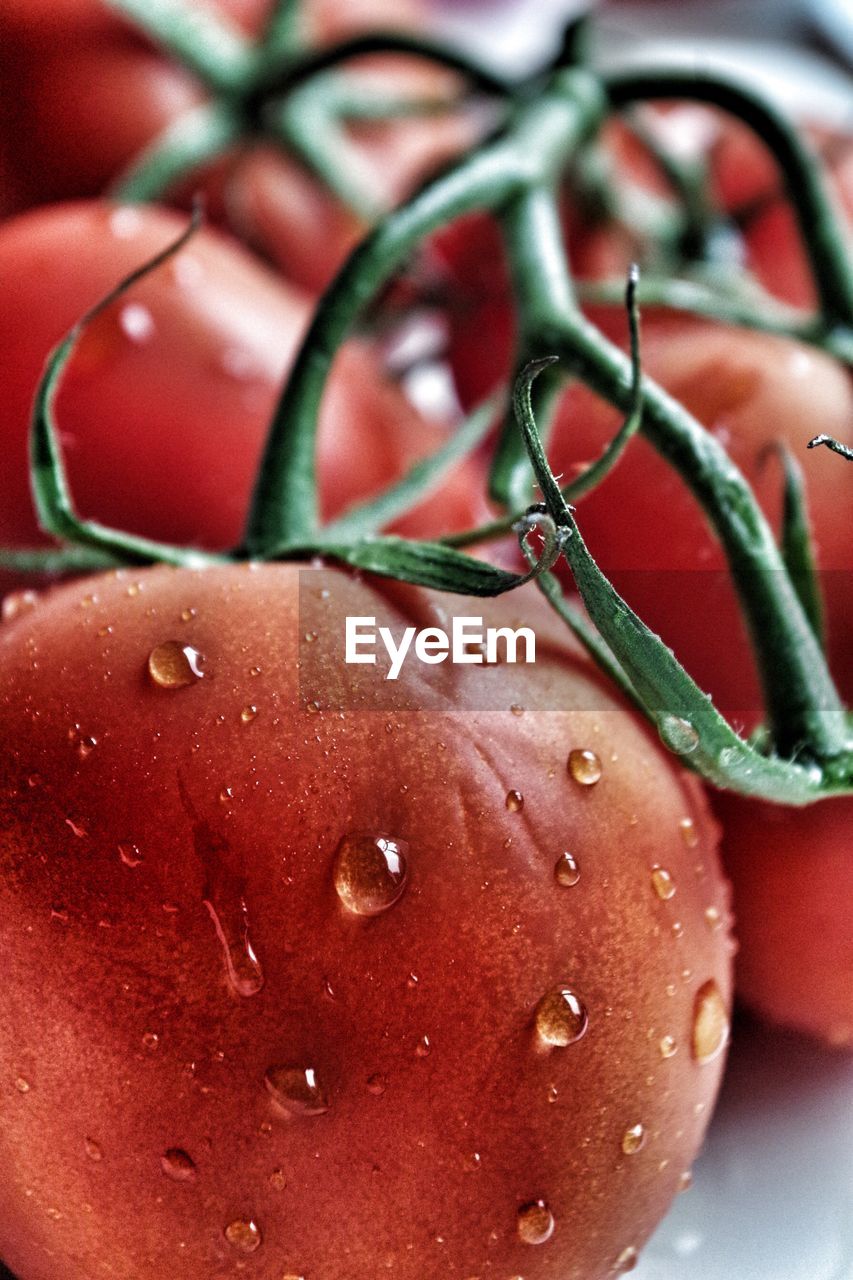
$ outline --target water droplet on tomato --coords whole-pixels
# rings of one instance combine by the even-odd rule
[[[645,1144],[646,1138],[646,1134],[643,1124],[637,1123],[627,1129],[623,1135],[621,1142],[621,1148],[624,1154],[629,1156],[638,1153]]]
[[[699,734],[690,721],[668,713],[662,713],[657,719],[659,736],[665,747],[672,752],[679,755],[687,755],[695,751],[699,744]]]
[[[580,881],[580,871],[576,859],[569,851],[562,853],[555,864],[554,875],[557,884],[563,887],[573,887]]]
[[[682,838],[685,845],[689,848],[696,848],[699,842],[699,835],[694,822],[690,817],[686,817],[680,820],[679,826]]]
[[[416,1056],[420,1058],[425,1058],[429,1056],[431,1052],[431,1043],[428,1036],[424,1034],[418,1042],[415,1049]]]
[[[587,1030],[588,1022],[588,1014],[584,1003],[573,991],[566,987],[559,987],[543,996],[536,1007],[534,1018],[536,1033],[543,1044],[555,1047],[566,1047],[580,1040]]]
[[[191,607],[186,607],[181,611],[180,618],[182,622],[187,623],[197,616],[197,612],[195,608]]]
[[[577,749],[570,752],[567,764],[568,772],[575,782],[583,786],[592,786],[599,782],[603,772],[600,758],[594,751],[587,749]]]
[[[257,1224],[252,1219],[236,1219],[229,1223],[224,1230],[225,1237],[229,1244],[236,1250],[243,1253],[254,1253],[262,1243],[262,1234]]]
[[[150,1051],[154,1051],[158,1049],[160,1040],[158,1034],[153,1032],[147,1032],[143,1034],[142,1039],[143,1046]]]
[[[38,603],[38,596],[37,592],[30,590],[9,593],[3,599],[0,607],[2,611],[1,615],[4,622],[10,622],[22,615],[32,611]]]
[[[336,852],[333,871],[334,886],[339,898],[347,910],[360,916],[377,916],[397,902],[406,887],[408,871],[405,843],[391,837],[350,834],[342,839]]]
[[[673,1036],[669,1035],[665,1035],[661,1039],[659,1043],[660,1054],[663,1059],[668,1059],[674,1056],[677,1051],[677,1044]]]
[[[22,1094],[25,1094],[29,1092],[31,1087],[28,1081],[24,1077],[20,1076],[15,1081],[15,1086],[18,1092]]]
[[[374,1096],[379,1097],[383,1096],[386,1090],[386,1082],[383,1075],[376,1073],[367,1078],[367,1090]]]
[[[518,1211],[517,1220],[517,1233],[519,1238],[523,1243],[531,1245],[541,1245],[550,1240],[554,1233],[555,1227],[555,1219],[547,1203],[540,1199],[521,1206]]]
[[[472,1152],[463,1159],[463,1167],[466,1172],[478,1172],[482,1167],[482,1158],[479,1152]]]
[[[269,1183],[272,1188],[277,1191],[283,1191],[286,1187],[286,1177],[282,1169],[276,1168],[271,1173],[269,1177]]]
[[[243,724],[249,724],[255,720],[258,714],[258,708],[255,704],[250,704],[241,709],[240,718]]]
[[[287,1065],[274,1065],[268,1069],[265,1075],[265,1085],[278,1107],[290,1116],[318,1116],[329,1110],[328,1098],[318,1079],[314,1069]]]
[[[614,1264],[614,1271],[619,1274],[625,1274],[634,1270],[638,1264],[639,1256],[637,1249],[630,1245],[620,1253]]]
[[[182,644],[178,641],[167,641],[155,647],[150,653],[148,659],[148,672],[153,683],[162,688],[172,690],[189,686],[202,678],[204,657],[192,646]]]
[[[186,1182],[194,1180],[197,1175],[197,1169],[195,1163],[185,1150],[177,1148],[170,1148],[160,1157],[160,1162],[163,1173],[173,1180]]]
[[[155,322],[148,308],[138,303],[129,303],[122,308],[119,317],[119,325],[122,331],[133,343],[143,344],[152,338],[156,330]]]
[[[94,1162],[100,1162],[103,1157],[103,1152],[99,1143],[94,1139],[87,1137],[84,1142],[84,1149],[88,1158]]]
[[[728,1040],[729,1030],[729,1020],[725,1004],[717,983],[712,979],[702,985],[697,992],[694,1003],[692,1038],[692,1050],[694,1059],[700,1063],[710,1062],[723,1050]]]
[[[676,887],[672,876],[670,872],[664,868],[656,865],[652,868],[651,875],[651,880],[653,888],[657,896],[662,900],[666,901],[670,899],[675,895]]]
[[[505,804],[508,811],[514,813],[522,810],[524,803],[524,798],[521,792],[517,790],[511,790],[506,794]]]
[[[679,1193],[683,1193],[687,1191],[692,1187],[693,1181],[693,1175],[691,1170],[687,1170],[681,1174],[679,1181],[678,1189]]]
[[[204,903],[213,922],[216,933],[222,947],[228,979],[235,992],[242,997],[255,996],[264,986],[264,975],[259,961],[254,951],[249,934],[248,911],[245,899],[241,897],[234,903],[222,897],[215,903],[209,898],[204,899]]]
[[[713,906],[708,906],[704,912],[704,918],[709,929],[716,931],[722,927],[722,919],[721,914],[717,908]]]

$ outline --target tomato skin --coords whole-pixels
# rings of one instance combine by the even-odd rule
[[[0,110],[0,172],[8,175],[7,212],[45,202],[102,194],[169,124],[204,101],[204,89],[194,76],[164,56],[96,0],[69,0],[58,6],[39,0],[23,5],[14,0],[0,11],[0,42],[5,54],[5,89]],[[288,278],[313,291],[325,287],[365,227],[298,164],[265,146],[215,164],[206,175],[194,174],[174,196],[180,202],[206,187],[209,216],[230,226],[275,262]],[[392,204],[430,168],[471,141],[469,127],[454,118],[406,122],[360,132],[358,149],[378,197]],[[424,20],[418,0],[368,0],[344,6],[317,0],[309,7],[310,31],[319,42],[342,38],[374,25],[417,26]],[[210,6],[255,36],[270,6],[263,0],[220,0]],[[391,74],[403,74],[429,94],[447,82],[442,74],[406,62],[404,74],[391,63]],[[387,63],[374,59],[374,71],[389,73]]]
[[[727,901],[715,854],[716,833],[701,792],[544,618],[535,667],[501,665],[494,677],[469,667],[408,669],[395,687],[340,662],[344,615],[377,615],[395,628],[445,620],[449,598],[281,565],[191,572],[162,569],[105,576],[51,591],[35,610],[0,629],[0,735],[10,746],[0,765],[0,937],[7,961],[0,1049],[5,1077],[24,1081],[2,1119],[8,1170],[0,1190],[0,1252],[21,1280],[84,1280],[107,1253],[116,1272],[144,1280],[213,1280],[240,1258],[222,1236],[229,1221],[252,1217],[264,1235],[258,1274],[278,1277],[284,1268],[337,1280],[373,1280],[389,1259],[399,1280],[476,1274],[489,1258],[500,1273],[604,1279],[624,1247],[642,1245],[697,1150],[724,1057],[700,1065],[690,1054],[694,999],[707,980],[729,1001],[729,942],[703,918],[710,905],[726,919]],[[399,902],[371,921],[343,912],[330,879],[336,845],[353,830],[407,841],[410,880]],[[589,1028],[578,1044],[543,1053],[531,1041],[531,1015],[542,994],[570,982],[588,1007]],[[311,1066],[329,1091],[329,1113],[282,1120],[263,1085],[272,1063]],[[245,925],[266,982],[254,996],[232,991],[205,894],[239,942]],[[155,688],[145,671],[153,648],[171,638],[203,652],[205,675],[190,688]],[[558,1224],[550,1244],[534,1249],[516,1239],[518,1206],[546,1197]],[[604,772],[597,786],[581,787],[565,771],[570,748],[597,750]],[[159,1168],[163,1151],[186,1150],[198,1169],[192,1181],[173,1182]],[[582,878],[573,889],[555,884],[554,864],[565,846],[576,852]],[[530,617],[530,598],[482,608],[490,621]],[[677,895],[666,902],[653,891],[651,869],[659,862],[672,873]],[[646,1126],[643,1150],[624,1157],[622,1136],[637,1123]],[[504,798],[515,787],[524,794],[524,812],[509,812]],[[678,1052],[664,1059],[658,1040],[674,1035]],[[301,642],[307,617],[316,623],[314,644]]]
[[[240,541],[263,444],[285,374],[309,320],[311,306],[301,293],[287,286],[215,231],[203,229],[172,262],[165,264],[90,325],[70,363],[56,406],[73,496],[81,513],[111,526],[169,542],[221,551]],[[129,209],[93,202],[34,211],[0,227],[0,271],[4,284],[0,307],[0,430],[5,464],[0,482],[0,542],[26,546],[45,542],[36,525],[28,483],[27,443],[31,405],[48,353],[82,314],[126,275],[174,240],[186,223],[180,215],[152,207]],[[340,354],[321,415],[319,466],[324,513],[329,516],[386,486],[418,458],[440,446],[442,433],[419,415],[381,371],[375,352],[362,342],[352,342]],[[443,532],[475,521],[476,481],[463,465],[454,471],[435,499],[429,499],[398,525],[406,533]]]

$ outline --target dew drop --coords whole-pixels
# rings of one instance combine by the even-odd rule
[[[623,1135],[621,1142],[621,1148],[624,1154],[628,1156],[633,1155],[639,1152],[645,1144],[646,1138],[646,1133],[643,1125],[638,1123],[627,1129]]]
[[[514,813],[522,810],[524,803],[524,798],[521,792],[517,790],[511,790],[506,794],[505,804],[508,811]]]
[[[602,774],[602,762],[596,753],[588,749],[577,749],[570,752],[567,764],[568,772],[575,782],[583,786],[592,786],[600,781]]]
[[[193,1160],[184,1150],[177,1148],[170,1148],[160,1158],[161,1168],[164,1174],[173,1180],[185,1182],[194,1180],[197,1175],[197,1169]]]
[[[137,303],[130,303],[123,307],[119,316],[119,324],[124,334],[134,342],[143,343],[149,340],[155,332],[155,324],[149,309]]]
[[[626,1274],[634,1270],[638,1264],[639,1256],[637,1249],[630,1245],[620,1253],[614,1264],[614,1272],[621,1274]]]
[[[154,1051],[158,1049],[160,1040],[159,1035],[153,1032],[147,1032],[143,1034],[142,1039],[143,1046],[150,1051]]]
[[[180,620],[185,623],[187,623],[197,616],[197,612],[195,608],[191,607],[185,607],[180,614]]]
[[[659,735],[665,747],[672,752],[679,755],[688,755],[695,751],[699,744],[699,734],[693,725],[687,720],[669,713],[665,713],[658,716],[657,722]]]
[[[103,1152],[99,1143],[94,1139],[87,1137],[84,1142],[84,1150],[88,1158],[94,1162],[100,1162],[103,1157]]]
[[[569,988],[560,987],[546,994],[537,1004],[534,1017],[536,1033],[543,1044],[555,1047],[566,1047],[580,1040],[587,1030],[588,1022],[588,1014],[585,1006],[579,997]]]
[[[681,921],[676,920],[672,923],[671,930],[672,935],[676,938],[682,937],[684,932],[684,927]]]
[[[376,1073],[367,1078],[367,1088],[369,1093],[376,1097],[380,1097],[384,1095],[387,1086],[384,1076],[379,1073]]]
[[[90,736],[79,736],[77,740],[76,748],[78,756],[82,759],[87,759],[97,747],[97,739]]]
[[[696,994],[694,1005],[692,1040],[692,1050],[694,1059],[700,1063],[710,1062],[723,1050],[728,1040],[729,1028],[729,1020],[724,1001],[717,983],[713,980],[709,980],[699,988]]]
[[[555,864],[554,875],[557,884],[563,887],[573,887],[580,881],[580,871],[576,859],[569,851],[562,853]]]
[[[240,719],[243,724],[248,724],[254,721],[258,714],[258,710],[257,706],[253,704],[248,704],[240,711]]]
[[[555,1228],[555,1221],[552,1213],[546,1202],[540,1199],[521,1206],[518,1211],[517,1220],[517,1233],[519,1238],[523,1243],[531,1245],[540,1245],[545,1243],[553,1236]]]
[[[143,858],[137,846],[132,844],[127,843],[118,845],[118,851],[121,862],[129,868],[134,868],[142,864]]]
[[[232,987],[237,994],[247,998],[256,995],[264,985],[264,975],[259,961],[254,951],[249,934],[248,911],[245,899],[241,897],[233,906],[223,895],[215,904],[209,897],[203,901],[213,922],[217,937],[221,945],[225,961],[227,976]]]
[[[171,690],[189,686],[202,678],[204,658],[195,648],[176,641],[168,641],[155,647],[150,653],[148,659],[148,673],[153,683],[162,688]]]
[[[3,622],[10,622],[22,615],[32,611],[38,603],[38,594],[31,590],[8,593],[3,599],[0,609]]]
[[[15,1086],[18,1092],[22,1094],[25,1094],[29,1092],[31,1087],[28,1081],[23,1077],[19,1076],[15,1081]]]
[[[252,1219],[236,1219],[229,1223],[224,1230],[225,1238],[233,1248],[243,1253],[254,1253],[262,1243],[262,1234],[257,1224]]]
[[[269,1177],[269,1183],[272,1188],[277,1191],[283,1191],[286,1187],[286,1178],[282,1169],[276,1168],[271,1173]]]
[[[318,1116],[329,1110],[328,1098],[318,1079],[314,1069],[295,1066],[276,1066],[269,1067],[265,1075],[265,1085],[278,1107],[289,1116]]]
[[[710,906],[704,910],[704,917],[707,925],[710,930],[715,931],[722,927],[722,919],[719,910],[713,906]]]
[[[478,1172],[482,1167],[482,1158],[479,1152],[472,1152],[463,1159],[463,1167],[466,1172]]]
[[[668,1059],[674,1057],[677,1051],[677,1044],[674,1038],[670,1035],[666,1035],[659,1041],[659,1048],[660,1054],[663,1059]]]
[[[424,1035],[418,1042],[415,1049],[416,1056],[420,1058],[425,1058],[429,1056],[431,1052],[431,1043],[428,1036]]]
[[[340,900],[346,909],[356,915],[372,917],[380,914],[397,902],[406,887],[408,872],[405,843],[392,837],[349,834],[342,839],[336,852],[333,871],[334,886]]]
[[[549,1104],[555,1104],[558,1100],[559,1096],[559,1092],[556,1086],[552,1084],[549,1087],[547,1093],[547,1100]]]
[[[524,707],[519,704],[512,704],[510,708],[511,713],[518,718],[524,714]]]
[[[661,866],[653,866],[651,873],[651,881],[655,892],[660,899],[666,901],[670,899],[675,895],[676,887],[672,876],[670,872]]]
[[[686,817],[680,820],[679,827],[684,845],[691,849],[698,846],[699,840],[699,835],[694,822],[690,817]]]

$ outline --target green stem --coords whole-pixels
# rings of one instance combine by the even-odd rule
[[[318,409],[335,354],[363,310],[425,236],[460,215],[481,208],[498,209],[525,187],[551,181],[584,130],[593,127],[600,115],[601,99],[596,81],[582,72],[561,72],[539,101],[520,107],[510,131],[427,185],[407,206],[391,214],[359,245],[319,305],[272,423],[247,529],[245,548],[249,554],[263,556],[272,547],[305,541],[317,527],[316,465],[315,460]]]
[[[244,90],[254,70],[254,52],[248,41],[209,7],[192,4],[185,0],[105,0],[109,7],[129,19],[149,37],[195,74],[215,92],[230,94]]]
[[[257,51],[257,59],[255,71],[255,79],[273,74],[297,54],[301,44],[302,0],[275,0],[267,21],[263,36]]]
[[[789,199],[799,225],[803,245],[811,265],[822,313],[827,323],[853,329],[853,264],[835,201],[817,156],[791,123],[756,92],[718,72],[657,68],[648,72],[629,71],[611,74],[606,80],[612,104],[617,108],[650,99],[689,99],[706,102],[731,113],[749,125],[771,150],[783,174]]]
[[[146,202],[161,198],[176,184],[239,142],[245,135],[245,121],[229,104],[209,103],[194,109],[177,119],[135,159],[131,167],[116,179],[111,191],[113,198],[131,202]]]

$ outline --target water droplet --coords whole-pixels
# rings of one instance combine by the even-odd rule
[[[406,886],[408,870],[405,843],[389,837],[352,834],[343,837],[336,852],[333,871],[335,890],[346,909],[355,914],[363,916],[376,916],[388,909],[400,898]]]
[[[286,1187],[286,1178],[282,1169],[276,1168],[271,1173],[269,1177],[269,1183],[272,1188],[277,1191],[283,1191]]]
[[[134,342],[143,343],[149,340],[155,332],[155,323],[150,311],[145,307],[137,303],[129,303],[122,308],[119,317],[119,324],[124,334]]]
[[[512,704],[510,708],[511,713],[517,717],[523,716],[525,708],[519,704]]]
[[[126,595],[131,598],[135,598],[138,597],[142,590],[142,584],[139,582],[134,582],[129,584],[126,590]]]
[[[694,822],[690,817],[686,817],[680,820],[679,826],[684,844],[689,848],[694,848],[698,846],[699,840],[699,835]]]
[[[376,1073],[367,1078],[367,1090],[374,1096],[379,1097],[383,1096],[386,1090],[386,1082],[384,1077],[380,1074]]]
[[[32,589],[10,593],[3,598],[0,608],[2,612],[2,621],[10,622],[22,615],[32,611],[38,603],[38,594]]]
[[[557,883],[563,887],[574,887],[580,880],[580,871],[576,860],[570,852],[566,851],[560,855],[555,865],[554,876]]]
[[[693,725],[686,719],[667,713],[662,713],[657,719],[659,736],[665,747],[672,752],[679,755],[687,755],[695,751],[699,744],[699,734]]]
[[[624,1154],[629,1156],[638,1153],[645,1144],[646,1138],[646,1133],[643,1125],[638,1123],[628,1128],[623,1135],[621,1142],[621,1148]]]
[[[154,1051],[158,1049],[160,1040],[158,1034],[153,1032],[145,1032],[142,1037],[142,1042],[145,1048],[150,1051]]]
[[[700,987],[696,994],[694,1005],[692,1040],[693,1057],[700,1063],[707,1063],[717,1057],[727,1043],[729,1031],[729,1020],[724,1001],[717,983],[713,980],[709,980]]]
[[[325,1113],[329,1108],[328,1097],[318,1080],[314,1069],[295,1066],[272,1066],[266,1072],[265,1085],[279,1108],[290,1116],[315,1116]]]
[[[45,1212],[49,1218],[54,1221],[59,1221],[62,1217],[61,1211],[55,1207],[48,1207]]]
[[[568,772],[575,782],[583,786],[592,786],[600,781],[602,774],[602,766],[601,761],[597,754],[591,750],[585,749],[577,749],[570,752],[567,764]]]
[[[721,914],[717,908],[712,905],[705,909],[704,916],[708,928],[715,931],[722,927],[722,919]]]
[[[677,1044],[674,1038],[670,1035],[666,1035],[661,1038],[659,1045],[660,1054],[663,1059],[668,1059],[674,1056],[677,1051]]]
[[[103,1157],[103,1152],[99,1143],[91,1138],[87,1137],[84,1141],[84,1149],[88,1158],[94,1162],[100,1162]]]
[[[559,1092],[556,1086],[552,1084],[549,1087],[547,1093],[547,1101],[551,1104],[556,1103],[559,1097]]]
[[[518,1211],[517,1220],[517,1233],[519,1238],[523,1243],[531,1245],[540,1245],[545,1243],[553,1236],[555,1228],[555,1221],[552,1213],[546,1202],[540,1199],[521,1206]]]
[[[76,747],[78,756],[82,759],[88,758],[97,747],[97,739],[90,736],[80,736],[77,740],[77,745]]]
[[[670,872],[664,868],[656,865],[652,868],[651,875],[652,885],[656,894],[660,899],[665,901],[670,899],[675,895],[676,889],[674,881]]]
[[[203,901],[214,924],[215,931],[223,950],[228,978],[234,991],[242,997],[252,997],[260,991],[264,984],[264,975],[259,961],[254,951],[249,934],[248,911],[245,899],[241,897],[235,904],[223,897],[215,904],[209,897]]]
[[[415,1051],[416,1055],[420,1058],[427,1058],[431,1052],[431,1043],[428,1036],[424,1035],[417,1043]]]
[[[505,804],[508,811],[514,813],[522,810],[524,803],[524,798],[521,792],[517,790],[510,790],[506,796]]]
[[[195,1163],[185,1150],[177,1148],[170,1148],[160,1157],[160,1162],[163,1173],[175,1181],[193,1181],[197,1175],[197,1169]]]
[[[224,1231],[225,1238],[232,1247],[243,1253],[254,1253],[262,1243],[262,1234],[257,1224],[252,1219],[236,1219],[228,1224]]]
[[[134,868],[140,865],[143,860],[143,858],[137,846],[129,843],[118,845],[118,853],[123,864],[130,868]]]
[[[18,1092],[22,1094],[25,1094],[29,1092],[31,1087],[28,1081],[24,1077],[20,1076],[15,1081],[15,1086]]]
[[[693,1181],[693,1175],[691,1170],[687,1170],[681,1174],[678,1186],[678,1192],[683,1193],[687,1191],[692,1187]]]
[[[585,1034],[588,1024],[588,1014],[585,1006],[579,997],[567,987],[559,987],[543,996],[536,1007],[534,1018],[537,1035],[544,1044],[555,1047],[565,1047],[577,1042]]]
[[[479,1152],[472,1152],[463,1159],[463,1167],[466,1172],[478,1172],[482,1167],[482,1158]]]
[[[248,724],[255,720],[258,714],[258,707],[252,703],[244,707],[240,713],[240,718],[243,724]]]
[[[186,607],[181,611],[180,618],[182,622],[187,623],[197,616],[197,612],[195,608],[191,607]]]
[[[168,641],[155,647],[150,653],[148,659],[148,671],[152,682],[162,688],[171,690],[189,686],[202,678],[204,658],[195,648],[176,641]]]
[[[638,1264],[639,1256],[637,1249],[630,1245],[620,1253],[614,1264],[614,1272],[621,1274],[625,1274],[634,1270]]]

